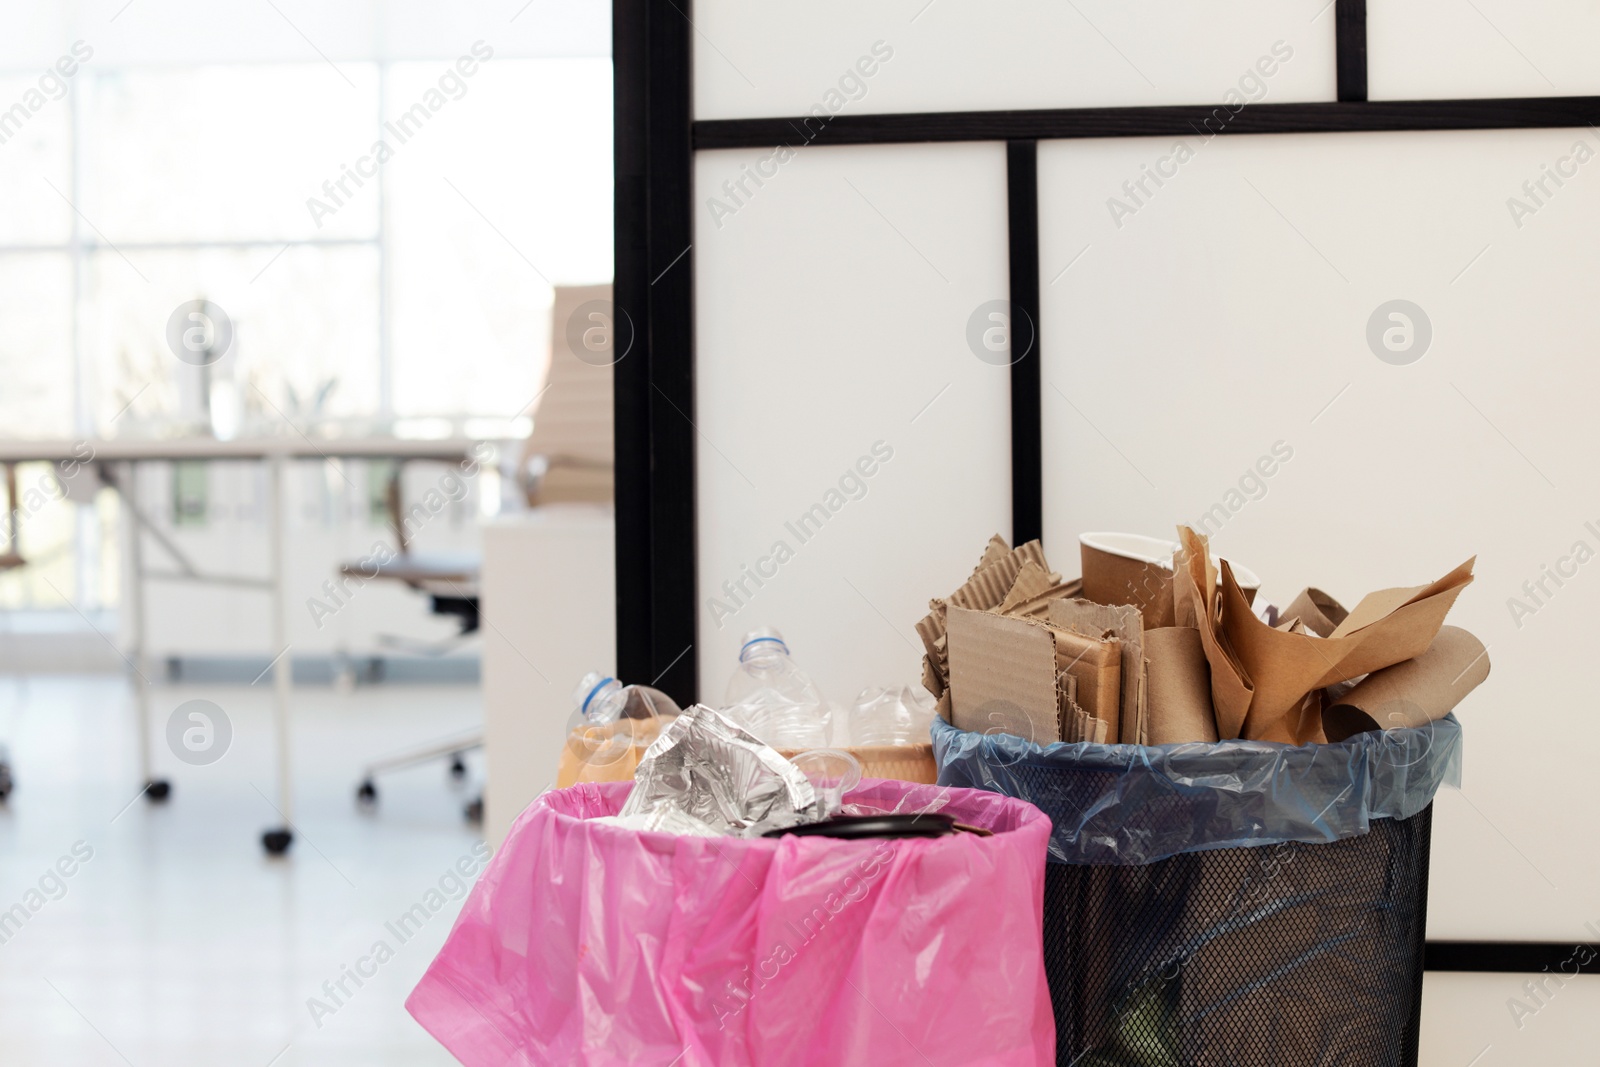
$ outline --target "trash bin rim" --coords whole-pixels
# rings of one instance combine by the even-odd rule
[[[1069,757],[1073,765],[1092,770],[1116,770],[1149,765],[1154,761],[1202,769],[1208,761],[1218,761],[1212,772],[1227,770],[1244,762],[1282,759],[1288,753],[1309,752],[1314,758],[1323,751],[1338,757],[1387,743],[1432,736],[1438,731],[1460,734],[1461,724],[1452,711],[1441,719],[1420,727],[1394,728],[1357,734],[1342,742],[1294,744],[1261,740],[1229,739],[1212,742],[1183,742],[1158,745],[1055,741],[1044,745],[1017,734],[967,731],[936,715],[929,734],[936,738],[943,731],[950,731],[956,739],[975,736],[995,738],[1010,746],[1022,746],[1022,757],[1010,765],[1027,761],[1047,761],[1060,768],[1062,757]]]
[[[1150,746],[1073,743],[1034,744],[1019,736],[962,731],[942,720],[931,727],[942,783],[985,789],[1033,802],[1051,818],[1050,860],[1065,863],[1140,865],[1185,852],[1286,842],[1325,843],[1367,834],[1372,819],[1409,817],[1431,804],[1439,787],[1460,784],[1462,729],[1452,714],[1425,728],[1364,734],[1341,743],[1303,746],[1257,741],[1232,741],[1198,745]]]
[[[725,847],[774,851],[782,847],[807,849],[852,847],[865,852],[887,842],[898,848],[972,847],[1002,836],[1026,831],[1040,823],[1048,830],[1050,822],[1046,814],[1026,800],[970,787],[928,785],[892,779],[863,778],[858,786],[845,796],[847,801],[872,795],[882,787],[926,790],[953,796],[952,802],[963,800],[976,807],[1011,812],[1016,823],[1007,829],[991,828],[991,835],[963,833],[928,839],[910,838],[861,840],[800,836],[776,838],[744,838],[731,835],[710,838],[676,834],[655,830],[636,830],[594,822],[600,815],[575,815],[561,806],[561,802],[587,790],[598,794],[602,801],[618,810],[635,783],[631,781],[579,783],[563,788],[547,790],[535,799],[518,819],[530,818],[538,811],[546,812],[561,825],[587,824],[582,832],[631,836],[656,842],[707,841]]]

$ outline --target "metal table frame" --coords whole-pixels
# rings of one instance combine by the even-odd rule
[[[271,608],[274,744],[277,785],[276,809],[283,823],[261,833],[263,848],[277,856],[287,851],[295,837],[290,716],[292,681],[284,590],[287,542],[283,503],[284,471],[293,461],[347,459],[454,462],[472,458],[477,440],[458,437],[430,440],[383,437],[314,440],[303,436],[222,440],[206,438],[178,438],[162,440],[70,440],[0,443],[0,465],[34,462],[93,465],[122,501],[127,526],[128,616],[132,636],[127,653],[137,718],[139,771],[147,800],[160,803],[170,795],[170,783],[156,776],[150,738],[149,680],[144,672],[147,651],[148,618],[144,584],[148,579],[185,581],[257,589],[269,593]],[[136,470],[140,463],[223,460],[255,461],[267,464],[270,572],[267,579],[202,573],[160,528],[150,523],[139,506]],[[151,571],[144,566],[143,535],[148,533],[174,561],[177,571]]]

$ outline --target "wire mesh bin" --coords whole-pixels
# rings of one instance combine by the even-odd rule
[[[1033,802],[1051,817],[1053,830],[1044,888],[1044,955],[1056,1023],[1058,1063],[1087,1067],[1400,1067],[1417,1063],[1432,799],[1440,784],[1459,781],[1460,728],[1452,716],[1428,728],[1363,735],[1342,744],[1297,747],[1257,742],[1152,747],[1085,744],[1038,746],[1008,735],[966,734],[939,719],[933,730],[941,784],[984,788]]]

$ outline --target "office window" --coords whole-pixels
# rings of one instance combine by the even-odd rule
[[[228,436],[284,431],[283,422],[345,434],[496,420],[526,432],[526,407],[538,392],[549,349],[551,286],[611,280],[611,62],[606,59],[489,59],[455,61],[276,63],[198,67],[81,67],[66,92],[0,134],[0,384],[0,434],[13,437],[137,436],[180,428]],[[168,319],[181,303],[208,300],[224,310],[235,332],[227,355],[203,370],[176,359],[167,340]],[[31,522],[24,546],[58,555],[103,551],[95,523]],[[28,596],[0,595],[10,605],[58,606],[63,598],[30,582]],[[0,101],[19,99],[38,78],[0,76]],[[66,599],[95,598],[73,592],[95,568],[78,568],[79,579],[56,584]]]

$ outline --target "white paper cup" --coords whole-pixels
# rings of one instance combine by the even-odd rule
[[[1140,608],[1146,630],[1175,625],[1173,556],[1182,548],[1178,543],[1144,535],[1113,532],[1092,532],[1079,535],[1084,597],[1092,602],[1107,604],[1130,604]],[[1254,572],[1230,559],[1230,568],[1246,600],[1252,604],[1261,586],[1261,580]]]

